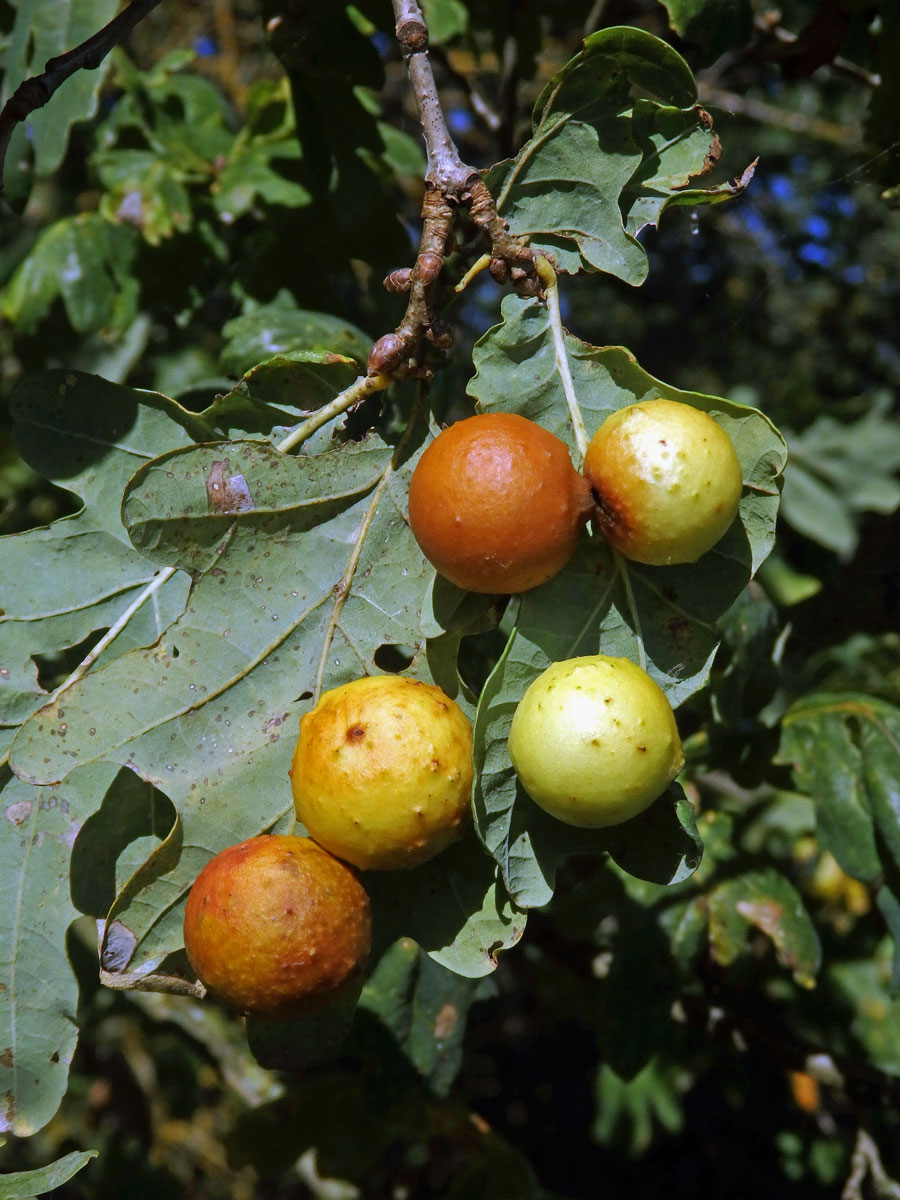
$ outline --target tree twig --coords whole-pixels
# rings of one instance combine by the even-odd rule
[[[777,106],[751,96],[743,96],[717,87],[700,85],[701,104],[718,107],[733,114],[747,117],[752,120],[778,128],[782,128],[850,149],[859,149],[863,130],[855,123],[841,124]]]
[[[0,111],[0,194],[4,188],[3,169],[9,143],[16,126],[25,120],[31,113],[44,106],[59,87],[79,69],[92,70],[99,66],[112,48],[121,42],[140,20],[159,4],[162,0],[132,0],[129,6],[103,28],[76,47],[46,62],[43,73],[22,82]]]
[[[476,174],[472,168],[463,163],[445,120],[428,54],[428,30],[417,0],[392,0],[396,21],[396,36],[404,58],[420,116],[428,161],[426,180],[446,195],[456,195],[462,192],[471,176]]]
[[[877,1145],[867,1131],[860,1126],[851,1161],[851,1172],[842,1191],[842,1200],[863,1200],[862,1186],[868,1173],[871,1177],[875,1195],[881,1200],[898,1200],[900,1196],[900,1184],[889,1177],[883,1165]]]
[[[417,0],[392,0],[396,23],[396,33],[418,107],[427,154],[426,189],[422,211],[423,224],[418,255],[412,269],[393,271],[384,284],[392,291],[409,291],[408,309],[396,330],[383,336],[373,345],[368,362],[368,375],[429,374],[421,359],[421,347],[426,340],[442,349],[451,344],[449,332],[441,327],[437,314],[439,280],[459,209],[466,208],[472,221],[490,243],[490,273],[499,283],[510,279],[520,294],[541,294],[541,284],[534,267],[534,253],[521,241],[510,234],[489,192],[474,168],[463,162],[446,123],[429,58],[427,26]]]

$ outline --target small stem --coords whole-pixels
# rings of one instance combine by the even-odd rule
[[[385,389],[391,383],[387,375],[372,375],[359,377],[328,404],[314,413],[304,422],[299,425],[277,445],[276,449],[284,454],[304,441],[333,418],[357,404],[374,392]]]
[[[469,283],[479,274],[490,265],[491,259],[491,254],[483,254],[469,269],[455,287],[455,292],[460,293],[465,290]]]
[[[323,646],[317,671],[312,700],[313,705],[317,704],[322,690],[327,662],[335,631],[351,588],[353,578],[360,559],[367,534],[375,517],[379,503],[393,471],[393,459],[375,490],[356,535],[353,550],[341,579],[334,587],[335,600],[323,640]]]
[[[589,441],[581,412],[578,403],[565,349],[564,332],[560,313],[557,278],[556,274],[549,262],[542,255],[535,258],[535,268],[544,286],[554,344],[556,366],[561,379],[575,438],[582,459],[587,451]]]
[[[619,552],[611,548],[617,570],[622,580],[626,595],[628,609],[632,619],[638,648],[638,661],[641,668],[646,671],[648,663],[639,615],[635,601],[628,568],[625,560]]]
[[[104,27],[75,48],[47,61],[43,73],[22,82],[0,112],[0,193],[3,189],[3,169],[8,146],[16,125],[23,121],[34,111],[44,106],[59,87],[79,69],[93,70],[99,66],[112,48],[123,40],[136,24],[158,5],[162,0],[132,0],[128,7]]]
[[[47,704],[55,702],[63,692],[83,676],[100,655],[122,630],[134,615],[150,597],[157,593],[162,586],[175,574],[177,568],[169,566],[163,569],[144,589],[120,616],[107,632],[97,643],[66,680],[54,691]]]
[[[333,637],[351,589],[353,578],[360,559],[367,535],[377,512],[381,499],[416,423],[414,417],[409,422],[395,449],[390,462],[373,493],[369,504],[355,536],[353,549],[342,577],[334,587],[335,600],[323,640],[323,646],[313,691],[313,705],[318,702],[324,682],[325,671]]]

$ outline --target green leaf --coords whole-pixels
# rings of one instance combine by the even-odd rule
[[[646,253],[635,237],[646,224],[656,224],[667,203],[709,203],[738,194],[746,182],[684,192],[689,182],[709,170],[719,154],[709,117],[696,103],[695,83],[686,62],[669,46],[640,29],[618,26],[590,35],[583,48],[544,88],[534,108],[534,135],[514,159],[495,165],[485,179],[513,233],[526,236],[565,272],[605,271],[637,286],[647,275]],[[634,100],[635,91],[655,98]]]
[[[69,322],[77,332],[82,333],[103,329],[124,330],[136,317],[139,285],[133,274],[136,240],[135,231],[124,226],[112,224],[97,213],[87,213],[58,220],[43,232],[14,274],[0,301],[0,312],[25,333],[30,333],[47,314],[57,297],[62,300]]]
[[[372,899],[377,938],[383,943],[411,936],[434,961],[457,974],[476,979],[490,974],[497,966],[497,954],[516,945],[524,933],[527,916],[510,901],[496,867],[484,853],[471,833],[451,847],[415,870],[369,873],[365,883]]]
[[[0,103],[5,103],[15,89],[24,79],[42,73],[47,60],[73,49],[112,20],[118,9],[118,0],[56,0],[51,6],[39,0],[18,0],[10,45],[7,53],[3,92],[0,96]],[[65,153],[71,126],[94,115],[105,70],[77,70],[54,94],[47,105],[29,114],[27,121],[29,140],[34,150],[36,174],[49,175],[59,167]]]
[[[393,944],[381,958],[363,989],[359,1007],[376,1016],[392,1033],[411,1062],[438,1095],[447,1095],[461,1063],[467,1014],[480,986],[477,982],[457,975],[443,968],[430,958],[410,939],[401,939]]]
[[[39,681],[35,657],[75,645],[108,628],[157,575],[156,566],[132,547],[120,517],[121,492],[136,469],[153,457],[155,447],[190,444],[188,429],[203,429],[203,421],[164,397],[119,386],[82,373],[53,371],[29,376],[9,401],[20,453],[42,475],[79,496],[85,504],[81,511],[50,526],[2,538],[5,568],[0,583],[0,725],[17,725],[49,698]],[[179,574],[168,580],[119,635],[115,645],[120,650],[151,644],[184,607],[189,579]]]
[[[278,355],[302,351],[313,351],[337,353],[364,364],[372,342],[363,332],[348,322],[328,314],[298,309],[289,292],[281,291],[273,302],[248,309],[243,315],[228,322],[222,330],[226,341],[221,358],[223,370],[235,375],[242,375],[255,366]]]
[[[10,1173],[0,1176],[0,1200],[20,1200],[44,1194],[61,1186],[85,1167],[90,1160],[98,1156],[99,1150],[70,1152],[46,1167],[22,1172]]]
[[[900,710],[887,703],[864,695],[816,694],[799,701],[783,718],[779,762],[790,763],[797,788],[816,800],[817,828],[821,847],[832,854],[846,873],[865,882],[874,882],[882,869],[882,853],[876,841],[880,835],[893,860],[900,865],[900,843],[897,819],[889,796],[900,773]]]
[[[802,987],[813,988],[821,962],[821,950],[817,933],[797,891],[786,878],[772,868],[742,874],[719,883],[708,894],[710,948],[713,958],[723,966],[729,965],[744,951],[748,926],[758,928],[772,941],[779,962],[790,970],[796,982]]]
[[[623,1149],[630,1157],[637,1158],[647,1150],[653,1142],[657,1125],[670,1134],[678,1134],[684,1126],[684,1114],[680,1095],[688,1086],[690,1078],[685,1072],[653,1058],[632,1079],[624,1080],[607,1064],[601,1065],[595,1081],[596,1113],[592,1132],[597,1141],[606,1146]]]
[[[858,543],[858,513],[871,512],[887,515],[900,508],[900,433],[893,413],[891,396],[880,392],[873,399],[865,414],[852,424],[841,423],[828,416],[820,416],[802,434],[789,434],[790,460],[785,473],[783,512],[785,519],[801,533],[846,559],[852,555]]]
[[[330,351],[314,350],[293,350],[267,359],[250,369],[231,392],[217,399],[212,407],[203,415],[229,434],[237,432],[266,432],[278,425],[295,424],[299,413],[313,411],[329,402],[341,391],[348,387],[358,375],[358,367],[353,359]],[[251,420],[235,427],[234,420],[238,413],[251,415]]]
[[[95,764],[62,785],[35,788],[7,775],[0,799],[0,901],[5,915],[0,939],[0,1131],[27,1138],[51,1120],[66,1090],[68,1073],[79,1033],[75,1018],[79,991],[66,954],[66,932],[76,913],[70,894],[68,865],[71,849],[81,826],[116,779],[117,772],[113,764]]]
[[[300,208],[310,204],[312,198],[308,190],[286,173],[301,156],[300,148],[294,143],[279,143],[273,144],[252,142],[244,146],[236,147],[218,177],[214,193],[214,205],[222,220],[229,224],[249,211],[259,202],[269,205],[282,205],[293,208]]]
[[[187,608],[153,647],[123,653],[81,679],[21,729],[13,763],[21,775],[59,779],[80,763],[105,761],[125,765],[172,800],[179,816],[164,841],[116,897],[107,922],[108,969],[150,972],[181,943],[181,911],[186,891],[207,859],[225,846],[270,828],[292,810],[287,775],[298,717],[316,691],[377,670],[373,657],[382,644],[421,647],[420,614],[433,577],[405,522],[406,483],[414,461],[374,437],[363,443],[346,443],[318,455],[289,458],[264,441],[204,444],[166,453],[133,475],[123,505],[124,518],[139,551],[161,563],[183,566],[195,577]],[[414,873],[392,873],[381,904],[397,915],[394,936],[413,936],[434,958],[462,974],[477,977],[494,969],[497,950],[517,942],[522,930],[490,863],[470,838],[465,851],[454,849]],[[423,894],[434,896],[426,911],[419,913]],[[350,568],[350,588],[335,588]]]
[[[891,896],[880,903],[891,917],[900,893],[900,710],[889,702],[861,694],[819,694],[806,697],[793,706],[783,718],[779,761],[791,765],[796,786],[815,800],[818,838],[823,849],[830,852],[847,874],[866,883],[878,883]],[[897,932],[900,922],[891,919],[892,932]]]
[[[226,157],[236,141],[230,127],[231,114],[222,92],[209,80],[196,73],[184,72],[195,57],[189,52],[175,51],[145,72],[137,69],[123,53],[116,53],[116,83],[124,91],[100,128],[100,142],[108,148],[118,143],[125,143],[132,148],[141,139],[170,172],[181,178],[205,181],[213,178],[219,156]]]
[[[749,0],[661,0],[668,13],[671,27],[680,37],[699,46],[703,52],[703,62],[711,62],[733,46],[745,46],[752,33],[752,12]]]
[[[857,1043],[876,1067],[892,1076],[900,1075],[900,998],[895,985],[891,982],[889,942],[887,938],[874,955],[867,958],[834,963],[828,967],[827,980],[850,1009],[849,1032],[854,1040],[853,1052],[858,1053]]]
[[[462,0],[422,0],[422,9],[429,34],[429,42],[437,46],[465,32],[468,28],[468,10]]]
[[[185,184],[186,176],[165,159],[160,159],[155,150],[113,149],[95,153],[93,161],[106,191],[100,203],[100,213],[112,223],[121,222],[138,228],[149,245],[158,246],[164,239],[191,229],[193,222],[191,200]]]
[[[529,683],[553,661],[599,652],[627,657],[648,669],[676,706],[705,683],[719,637],[715,622],[736,598],[772,546],[784,442],[761,412],[722,399],[678,391],[650,377],[625,349],[592,347],[566,334],[565,347],[581,418],[590,436],[608,414],[625,405],[660,395],[707,410],[729,432],[743,466],[745,487],[738,519],[722,540],[695,565],[653,568],[614,559],[599,539],[584,541],[569,565],[552,580],[522,596],[512,639],[482,694],[476,725],[476,759],[481,771],[474,802],[479,836],[499,863],[512,898],[522,906],[542,904],[549,898],[558,861],[569,854],[609,849],[605,836],[574,830],[551,821],[524,794],[509,763],[506,742],[514,710]],[[547,310],[540,303],[507,296],[503,306],[504,323],[490,330],[476,345],[473,356],[477,371],[468,388],[482,411],[513,410],[539,422],[574,447],[574,431],[554,349]],[[694,868],[699,856],[689,808],[673,794],[650,809],[647,820],[661,823],[662,863],[633,862],[627,869],[667,883],[682,878]],[[619,827],[641,845],[642,824]]]

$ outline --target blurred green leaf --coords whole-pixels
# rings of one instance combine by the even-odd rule
[[[661,0],[668,13],[671,27],[680,37],[702,47],[704,62],[711,62],[732,47],[743,45],[751,36],[753,14],[749,0]]]
[[[3,294],[0,309],[6,318],[27,333],[33,332],[59,296],[73,329],[81,333],[103,329],[124,330],[136,317],[140,283],[133,273],[137,245],[134,230],[113,224],[94,212],[62,219],[51,225],[40,235],[26,258],[17,269]]]
[[[121,222],[139,229],[145,240],[154,247],[175,233],[189,231],[193,222],[191,199],[185,184],[188,177],[157,156],[154,150],[115,149],[96,153],[94,161],[101,181],[106,189],[100,205],[100,213],[112,223]]]
[[[273,356],[302,351],[333,352],[365,364],[372,340],[349,322],[328,314],[299,310],[289,293],[283,291],[269,304],[249,307],[244,314],[227,322],[223,329],[226,343],[221,356],[222,368],[231,374],[239,376]]]
[[[817,933],[798,893],[791,883],[774,869],[748,872],[726,880],[713,887],[708,896],[710,948],[713,958],[723,966],[729,966],[744,951],[748,926],[756,927],[772,941],[779,962],[790,970],[796,982],[803,987],[814,987],[821,960],[821,949]]]
[[[86,1166],[89,1161],[99,1155],[97,1150],[71,1152],[46,1167],[28,1171],[5,1174],[0,1177],[0,1200],[22,1200],[43,1194],[63,1185]]]
[[[593,1136],[605,1146],[620,1147],[634,1159],[650,1148],[658,1125],[671,1135],[680,1132],[684,1125],[684,1113],[680,1095],[685,1090],[690,1078],[684,1071],[662,1063],[658,1058],[653,1058],[632,1079],[624,1080],[607,1064],[603,1064],[597,1074],[595,1085],[597,1111],[593,1127]]]
[[[442,44],[467,31],[469,21],[468,10],[462,0],[422,0],[422,10],[428,29],[430,43],[436,45]]]
[[[849,1008],[849,1031],[858,1042],[864,1052],[879,1068],[893,1076],[900,1076],[900,1000],[891,979],[890,960],[890,942],[886,940],[875,955],[867,958],[835,963],[829,967],[827,975],[828,981]]]
[[[168,171],[180,178],[203,180],[211,178],[218,156],[227,156],[235,140],[229,127],[231,112],[223,94],[212,82],[199,74],[186,72],[194,57],[190,52],[176,51],[168,55],[145,72],[141,71],[122,53],[115,54],[116,81],[123,92],[104,121],[100,131],[100,146],[107,149],[120,142],[132,147],[136,138],[142,140]]]
[[[823,849],[829,851],[848,875],[868,883],[878,883],[892,899],[891,909],[896,908],[900,889],[900,835],[898,784],[900,777],[900,709],[882,700],[861,694],[816,694],[800,699],[783,718],[779,761],[790,764],[797,788],[815,799],[818,837]],[[900,986],[900,950],[895,961],[894,989]],[[893,933],[900,932],[900,922],[894,922]]]
[[[867,512],[890,514],[900,506],[900,431],[889,395],[877,394],[864,415],[851,424],[842,423],[829,416],[822,416],[800,434],[788,433],[790,456],[784,479],[783,514],[786,520],[801,533],[844,558],[850,558],[858,543],[858,515]]]
[[[0,104],[4,104],[23,79],[42,73],[48,60],[76,47],[111,21],[118,9],[118,0],[56,0],[51,6],[39,0],[18,0],[6,61]],[[65,153],[71,128],[74,123],[92,117],[97,110],[97,98],[105,77],[105,63],[103,69],[92,71],[78,70],[61,85],[46,106],[30,113],[27,119],[29,138],[35,157],[35,170],[38,175],[49,175],[59,167]]]
[[[426,955],[410,939],[401,939],[388,948],[365,984],[360,1001],[361,1008],[377,1016],[391,1031],[412,1063],[438,1095],[447,1095],[460,1066],[468,1012],[480,984],[445,969]]]

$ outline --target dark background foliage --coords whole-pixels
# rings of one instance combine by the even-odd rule
[[[425,5],[442,103],[464,160],[481,169],[514,154],[530,133],[531,109],[542,88],[596,29],[633,24],[675,46],[691,66],[724,148],[716,183],[760,160],[747,193],[727,204],[673,208],[640,236],[651,268],[641,288],[597,273],[560,281],[564,323],[585,342],[627,347],[644,370],[674,387],[755,405],[782,429],[791,449],[775,551],[726,616],[711,684],[678,710],[688,756],[686,783],[706,849],[697,875],[667,888],[581,856],[561,866],[554,900],[530,914],[527,936],[485,980],[462,980],[414,949],[381,965],[348,1039],[324,1058],[282,1075],[255,1062],[238,1021],[185,998],[111,990],[98,984],[94,922],[81,916],[68,931],[81,1034],[62,1108],[35,1136],[0,1145],[0,1170],[27,1170],[88,1146],[101,1152],[58,1196],[351,1197],[714,1196],[841,1196],[862,1131],[875,1140],[890,1175],[899,1176],[900,1045],[891,930],[897,935],[895,798],[900,787],[900,560],[900,435],[896,420],[900,154],[897,16],[891,3],[792,0],[779,17],[744,2],[437,0]],[[48,367],[93,372],[117,384],[158,390],[199,414],[265,357],[263,338],[287,348],[304,340],[303,310],[337,317],[331,348],[363,361],[370,342],[400,321],[405,301],[381,288],[382,277],[415,256],[425,160],[388,0],[361,1],[349,16],[326,5],[162,2],[98,76],[97,114],[63,128],[58,155],[16,142],[7,165],[8,208],[0,225],[0,533],[19,534],[77,510],[77,499],[27,465],[15,448],[7,402],[21,381]],[[457,339],[430,384],[434,413],[449,418],[471,411],[472,346],[499,317],[501,290],[483,273],[448,313]],[[488,622],[462,641],[459,671],[476,692],[501,654],[509,628]],[[350,421],[391,434],[402,419],[400,401],[363,407]],[[62,681],[87,646],[37,659],[45,689]],[[474,232],[463,228],[447,268],[455,282],[480,250]],[[842,1077],[829,1086],[806,1057],[825,1053]],[[83,287],[63,284],[66,254],[78,258]],[[824,698],[853,696],[855,708],[836,719]],[[378,999],[399,988],[408,999],[400,1017]],[[12,36],[17,10],[0,0],[0,27]],[[84,2],[87,34],[110,18]],[[850,828],[846,795],[860,799],[861,823]],[[9,38],[4,96],[17,83]]]

